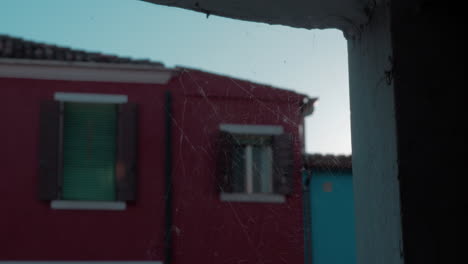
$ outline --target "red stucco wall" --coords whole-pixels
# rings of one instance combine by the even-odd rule
[[[0,107],[0,165],[0,260],[163,260],[164,216],[164,91],[172,90],[174,119],[173,134],[173,181],[174,263],[302,263],[303,257],[302,203],[299,171],[300,165],[298,126],[302,121],[298,106],[303,96],[294,93],[191,70],[185,70],[166,85],[147,84],[107,83],[0,78],[0,93],[2,100]],[[48,202],[37,200],[37,188],[39,104],[41,100],[52,100],[54,92],[70,92],[127,94],[130,102],[139,103],[138,186],[137,202],[128,203],[126,211],[90,211],[52,210]],[[257,124],[282,125],[286,131],[295,135],[295,181],[294,192],[283,204],[259,203],[221,202],[216,186],[215,175],[216,148],[214,143],[220,123]]]

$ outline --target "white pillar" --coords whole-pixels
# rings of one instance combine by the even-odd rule
[[[353,39],[348,39],[351,119],[353,162],[353,173],[356,217],[357,263],[364,264],[390,264],[403,263],[403,258],[401,254],[402,246],[397,154],[396,126],[393,85],[387,77],[385,72],[391,70],[391,58],[392,54],[389,10],[385,5],[381,5],[375,11],[369,24],[364,27],[360,35]]]

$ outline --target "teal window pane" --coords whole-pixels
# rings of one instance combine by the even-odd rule
[[[272,193],[272,184],[271,180],[272,170],[272,155],[270,146],[254,146],[252,151],[253,161],[253,166],[252,170],[253,174],[253,191],[256,193]]]
[[[63,167],[63,195],[62,199],[69,200],[115,200],[115,166],[116,144],[117,109],[115,104],[65,103],[64,112]]]

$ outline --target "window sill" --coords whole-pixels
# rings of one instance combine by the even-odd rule
[[[108,210],[121,211],[126,209],[126,202],[118,201],[83,201],[61,200],[52,200],[51,203],[51,208],[58,210]]]
[[[221,193],[220,196],[221,201],[242,202],[247,202],[268,203],[284,203],[285,201],[285,196],[278,194],[274,194],[254,193],[250,194],[246,193]]]

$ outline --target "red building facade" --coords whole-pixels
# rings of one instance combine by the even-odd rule
[[[304,258],[302,196],[300,175],[304,116],[311,113],[314,100],[293,92],[190,69],[168,69],[156,63],[132,61],[116,61],[121,58],[80,52],[49,46],[24,45],[24,41],[3,36],[2,42],[12,41],[23,50],[32,49],[31,53],[23,52],[20,58],[11,55],[19,52],[0,51],[0,87],[2,102],[0,109],[2,147],[0,151],[1,168],[0,203],[0,263],[6,261],[143,261],[183,263],[302,263]],[[66,151],[67,141],[67,109],[64,122],[62,106],[72,104],[103,104],[132,105],[132,110],[117,110],[115,155],[110,172],[116,192],[109,199],[64,199],[73,192],[67,188],[67,161],[72,156]],[[47,123],[55,116],[46,110],[47,102],[58,105],[57,122]],[[86,144],[100,137],[84,136],[83,156],[93,152]],[[46,54],[53,53],[52,57],[34,57],[41,50]],[[44,165],[48,160],[57,161],[56,166]],[[48,138],[58,139],[52,144],[44,143]],[[90,182],[93,188],[102,183]],[[103,122],[97,120],[99,129]],[[86,158],[76,158],[76,163]],[[102,161],[102,155],[94,160]]]

